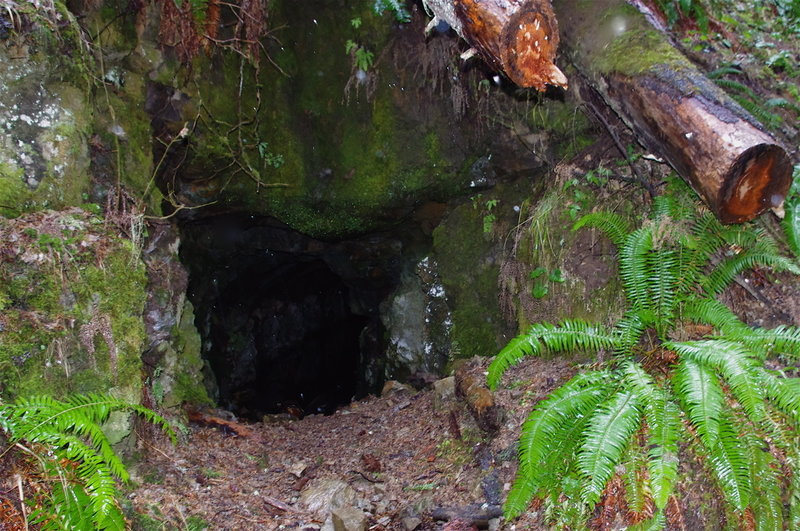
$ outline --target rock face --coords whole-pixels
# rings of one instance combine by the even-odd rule
[[[58,23],[2,41],[0,83],[0,215],[15,216],[46,207],[64,208],[85,203],[119,231],[86,244],[102,259],[114,260],[112,288],[86,288],[77,278],[58,286],[37,256],[46,255],[48,264],[61,263],[79,240],[46,231],[23,237],[3,255],[0,344],[6,347],[8,367],[23,367],[20,378],[4,380],[6,395],[38,389],[29,366],[53,375],[58,356],[80,362],[80,372],[59,376],[68,390],[107,390],[115,385],[108,354],[113,340],[133,398],[171,407],[186,401],[218,400],[246,412],[301,405],[306,413],[327,412],[353,397],[379,391],[384,379],[439,375],[454,356],[495,353],[509,327],[497,307],[498,260],[506,231],[519,217],[512,208],[531,194],[530,182],[551,155],[547,134],[529,124],[499,125],[505,115],[514,123],[532,103],[486,84],[486,72],[458,67],[458,39],[423,37],[424,15],[399,28],[374,13],[372,0],[346,3],[271,1],[269,22],[281,39],[265,39],[261,64],[213,47],[185,65],[166,37],[157,3],[113,1],[98,9],[95,2],[75,0],[69,4],[79,20],[63,8],[52,14]],[[92,57],[85,54],[76,22],[100,29]],[[84,234],[95,234],[91,215],[68,210]],[[349,39],[375,60],[368,66],[343,50]],[[34,31],[51,32],[58,26],[64,39],[38,38]],[[95,352],[103,378],[92,378],[91,353]],[[133,257],[124,269],[119,258],[129,247]],[[32,318],[41,329],[24,339]],[[27,288],[21,284],[35,278],[47,281]]]
[[[39,208],[57,208],[81,203],[81,194],[88,191],[89,148],[88,143],[93,108],[85,92],[62,80],[69,75],[69,67],[50,55],[46,47],[33,48],[24,38],[15,42],[0,48],[0,62],[4,65],[0,72],[0,214],[16,216],[27,210]]]

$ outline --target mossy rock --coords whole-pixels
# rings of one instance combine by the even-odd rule
[[[0,379],[3,383],[2,397],[8,400],[20,395],[45,393],[60,397],[72,393],[114,391],[119,396],[138,399],[141,388],[141,352],[145,343],[145,333],[142,315],[146,294],[146,274],[135,247],[104,221],[80,209],[75,208],[59,212],[44,211],[8,220],[0,218],[0,230],[8,241],[0,265]]]

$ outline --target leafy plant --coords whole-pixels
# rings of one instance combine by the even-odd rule
[[[680,21],[685,19],[694,20],[698,27],[704,31],[708,31],[709,20],[705,9],[699,0],[656,0],[656,4],[661,8],[665,15],[670,26],[673,26]]]
[[[684,440],[707,463],[727,503],[739,517],[753,518],[757,529],[780,529],[785,516],[780,493],[783,487],[790,487],[790,529],[800,524],[797,429],[800,425],[800,378],[787,378],[765,366],[766,356],[773,354],[800,359],[800,328],[783,326],[771,330],[751,328],[715,298],[744,270],[757,266],[800,273],[794,262],[780,255],[774,240],[762,231],[742,226],[722,226],[711,213],[697,214],[671,197],[656,197],[652,217],[635,230],[621,216],[606,212],[584,215],[573,228],[598,227],[618,248],[620,273],[629,309],[614,327],[568,319],[558,324],[538,323],[509,343],[489,366],[488,383],[494,389],[507,369],[527,355],[577,351],[595,351],[610,354],[598,369],[578,374],[536,405],[523,427],[519,449],[519,472],[504,508],[507,518],[523,513],[534,496],[545,500],[545,513],[580,529],[603,496],[609,481],[623,475],[627,505],[634,520],[656,529],[665,526],[665,508],[674,490],[679,471],[679,440]],[[780,467],[792,472],[789,480]],[[780,462],[769,449],[782,456]]]
[[[565,280],[560,269],[555,269],[549,272],[546,268],[540,266],[529,273],[529,278],[536,281],[531,292],[532,296],[536,298],[542,298],[548,294],[549,290],[549,283],[564,283]]]
[[[380,14],[387,10],[391,11],[394,15],[397,21],[406,23],[411,21],[411,15],[405,6],[398,0],[374,0],[374,8],[375,12]]]
[[[14,403],[0,404],[0,425],[8,444],[1,456],[14,449],[32,456],[40,465],[45,476],[55,481],[50,494],[40,494],[37,507],[31,516],[32,521],[44,529],[125,529],[125,521],[117,499],[118,495],[115,479],[128,480],[128,474],[123,464],[112,448],[100,426],[114,411],[131,411],[163,429],[174,440],[174,434],[166,420],[147,408],[104,395],[89,394],[72,396],[63,402],[46,396],[19,398]]]
[[[785,200],[784,205],[785,215],[782,224],[787,239],[787,243],[791,251],[796,257],[800,258],[800,164],[794,166],[793,177],[793,183]]]
[[[742,75],[743,73],[740,69],[730,66],[725,66],[709,73],[708,77],[714,81],[717,85],[726,90],[731,97],[752,115],[767,126],[776,129],[783,121],[781,117],[770,110],[779,107],[792,106],[789,102],[782,98],[774,98],[765,100],[744,84],[738,81],[724,77],[728,75]]]
[[[366,72],[373,65],[373,53],[364,47],[357,44],[353,40],[348,40],[345,45],[346,53],[350,54],[353,58],[354,63],[357,69]]]
[[[271,152],[267,142],[262,141],[257,144],[258,151],[263,164],[271,167],[277,169],[283,165],[285,161],[282,155]]]

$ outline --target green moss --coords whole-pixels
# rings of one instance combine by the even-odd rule
[[[9,162],[4,162],[0,161],[0,215],[8,217],[16,216],[21,214],[30,196],[30,191],[23,181],[24,175],[24,171],[19,167]]]
[[[599,72],[605,74],[618,73],[632,77],[648,71],[655,66],[662,68],[678,68],[685,67],[687,61],[664,37],[661,33],[651,29],[624,32],[607,46],[598,51],[595,55],[595,65]]]
[[[69,393],[116,389],[117,393],[138,398],[141,367],[140,355],[145,341],[144,325],[141,317],[144,308],[146,281],[144,266],[132,256],[130,247],[119,235],[107,233],[101,221],[77,210],[32,217],[24,216],[14,220],[1,220],[3,234],[14,235],[19,247],[0,263],[0,300],[5,301],[0,323],[0,380],[4,381],[3,398],[11,398],[20,394],[45,393],[60,396]],[[110,342],[116,355],[116,374],[112,369]],[[90,352],[88,340],[95,350]]]

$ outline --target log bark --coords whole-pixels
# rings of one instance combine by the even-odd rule
[[[483,59],[495,68],[504,72],[513,82],[522,87],[532,87],[542,91],[549,85],[567,88],[567,79],[554,63],[559,41],[558,25],[549,0],[423,0],[426,9],[434,15],[431,25],[435,25],[440,20],[445,21],[479,53]]]
[[[637,136],[645,147],[664,158],[701,196],[723,223],[734,223],[750,220],[767,209],[781,206],[791,183],[791,163],[786,151],[757,121],[700,72],[670,44],[664,35],[653,28],[636,8],[621,0],[594,0],[590,2],[576,2],[572,0],[554,0],[553,5],[559,21],[564,51],[578,71]]]

